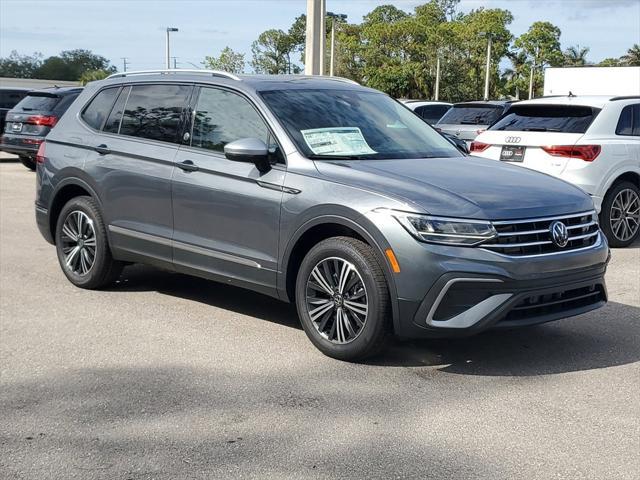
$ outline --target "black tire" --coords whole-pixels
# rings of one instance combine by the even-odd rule
[[[640,234],[640,227],[635,223],[635,233],[626,239],[624,233],[624,225],[620,228],[616,229],[615,224],[615,218],[619,216],[620,212],[616,208],[615,202],[621,192],[627,191],[631,191],[631,195],[635,195],[637,200],[635,205],[640,204],[640,188],[634,183],[627,181],[621,181],[613,185],[607,193],[602,204],[600,216],[600,226],[606,237],[611,247],[620,248],[629,246],[637,239]]]
[[[109,246],[105,227],[99,207],[93,198],[86,196],[79,196],[68,201],[62,209],[57,221],[55,236],[57,254],[60,265],[64,273],[71,283],[81,288],[88,289],[97,289],[112,284],[119,276],[123,267],[122,263],[113,259]],[[74,243],[69,241],[70,237],[62,231],[68,218],[70,221],[81,213],[85,215],[91,222],[90,227],[85,227],[84,231],[95,232],[90,237],[95,238],[93,252],[93,262],[89,270],[84,273],[78,272],[66,262],[69,251],[65,252],[65,248],[69,249]],[[81,247],[74,258],[76,264],[83,252]],[[77,240],[74,245],[80,246]],[[87,258],[91,257],[87,252]],[[82,247],[88,250],[83,244]]]
[[[299,317],[304,330],[311,341],[321,352],[330,357],[346,361],[357,361],[376,354],[383,346],[391,331],[389,314],[390,310],[389,293],[384,274],[372,248],[361,241],[348,237],[335,237],[324,240],[313,247],[303,259],[296,280],[296,303]],[[358,278],[351,273],[353,279],[360,280],[364,287],[367,310],[363,323],[354,337],[346,343],[338,343],[329,339],[330,334],[320,332],[320,327],[313,322],[307,306],[308,284],[314,268],[328,259],[336,259],[347,263],[356,270]],[[337,304],[332,304],[333,311],[329,315],[329,322],[336,321]],[[345,292],[344,303],[340,295],[340,304],[345,311],[347,310],[346,302],[350,294]],[[350,327],[359,328],[353,320],[354,314],[350,311]],[[349,321],[345,313],[345,322]],[[342,332],[347,332],[344,326]]]
[[[35,159],[32,158],[28,156],[19,156],[19,158],[22,164],[27,168],[33,171],[37,170],[36,169],[36,164]]]

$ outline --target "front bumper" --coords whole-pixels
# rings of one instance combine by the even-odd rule
[[[376,215],[375,223],[384,233],[400,264],[401,273],[394,275],[398,314],[394,320],[394,330],[398,336],[408,338],[466,336],[492,328],[515,327],[547,322],[580,314],[603,306],[608,299],[604,277],[609,259],[609,249],[602,232],[594,245],[586,249],[522,258],[500,254],[478,247],[453,247],[419,242],[409,235],[394,219],[386,220],[383,215]]]

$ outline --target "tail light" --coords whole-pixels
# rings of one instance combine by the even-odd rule
[[[470,146],[470,152],[482,152],[489,148],[492,145],[484,143],[483,142],[473,141]]]
[[[550,155],[560,157],[573,158],[582,160],[587,162],[591,162],[597,158],[601,151],[601,145],[556,145],[554,146],[545,146],[541,148]]]
[[[52,127],[56,124],[58,120],[58,116],[48,115],[34,115],[28,117],[26,123],[44,126]]]
[[[42,142],[39,147],[35,158],[37,164],[44,164],[46,159],[45,154],[45,147],[46,143]]]

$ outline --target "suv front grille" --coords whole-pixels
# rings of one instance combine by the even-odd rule
[[[591,247],[599,240],[599,228],[595,211],[558,217],[511,221],[500,221],[492,222],[499,235],[490,243],[483,243],[481,247],[497,253],[512,256],[532,256],[556,253]],[[562,222],[567,228],[569,237],[568,242],[564,247],[557,246],[553,241],[550,229],[551,225],[557,221]]]

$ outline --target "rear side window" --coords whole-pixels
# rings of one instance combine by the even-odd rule
[[[24,91],[0,90],[0,108],[7,109],[11,109],[17,105],[28,93]]]
[[[426,105],[415,108],[415,112],[426,121],[431,124],[435,123],[451,108],[446,105]]]
[[[269,135],[267,127],[261,117],[246,99],[236,94],[223,90],[212,88],[202,88],[198,100],[193,124],[192,139],[192,146],[223,153],[225,144],[243,138],[258,138],[268,144]]]
[[[159,85],[140,85],[132,86],[122,119],[119,134],[166,142],[177,142],[179,130],[182,122],[182,116],[190,94],[193,87],[183,85],[163,84]]]
[[[514,105],[507,111],[506,115],[493,125],[489,130],[512,131],[527,131],[573,133],[585,133],[589,126],[600,111],[592,107],[567,105]]]
[[[631,136],[640,136],[640,104],[631,105],[625,106],[622,111],[616,128],[616,135]]]
[[[478,105],[467,105],[455,106],[455,105],[445,113],[438,123],[443,124],[484,125],[489,125],[496,121],[503,112],[503,108],[501,107]]]
[[[125,107],[125,104],[129,94],[131,87],[124,87],[120,92],[117,99],[110,112],[106,122],[104,126],[103,131],[117,134],[119,131],[121,122]]]
[[[82,118],[88,125],[97,130],[101,129],[107,117],[116,98],[119,88],[109,88],[99,92],[85,109],[82,114]]]
[[[60,96],[44,93],[31,93],[17,104],[15,108],[24,111],[50,111],[54,109],[60,100]]]

